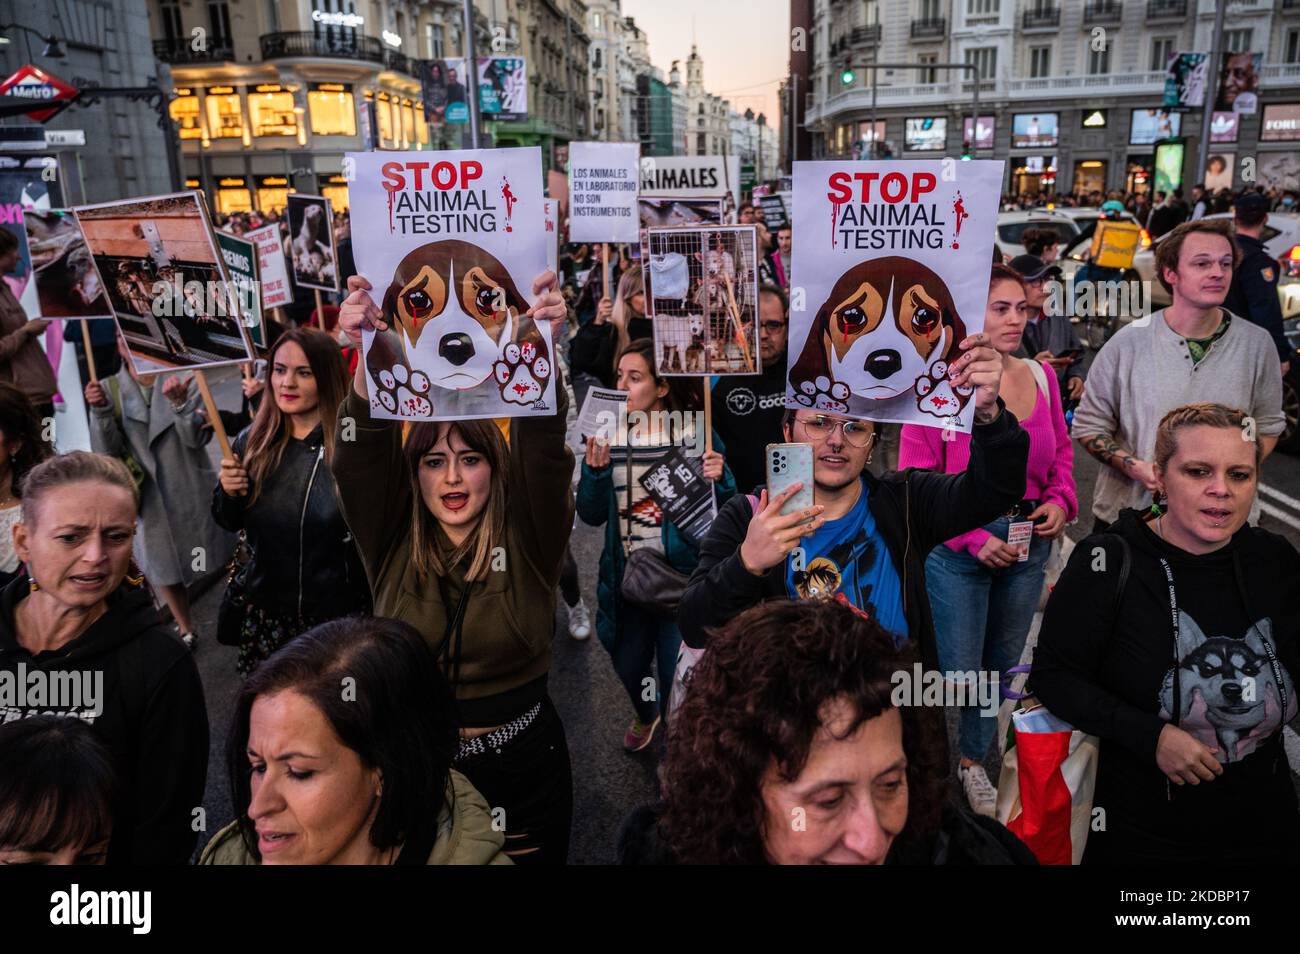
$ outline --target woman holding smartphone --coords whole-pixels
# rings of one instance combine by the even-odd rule
[[[983,331],[1004,360],[998,394],[1030,437],[1024,500],[1001,517],[935,547],[926,559],[926,579],[935,628],[941,671],[1004,672],[1019,661],[1042,591],[1046,563],[1053,543],[1078,512],[1072,474],[1072,447],[1050,367],[1014,356],[1026,325],[1025,290],[1019,273],[1005,265],[993,266]],[[962,706],[958,739],[961,781],[972,810],[993,817],[997,794],[982,765],[996,729],[996,720],[982,716],[979,706]],[[938,428],[906,424],[902,430],[899,465],[953,473],[965,471],[970,457],[970,435],[948,433]],[[1030,533],[1020,545],[1010,542],[1013,534]]]

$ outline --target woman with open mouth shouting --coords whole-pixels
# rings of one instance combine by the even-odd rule
[[[371,418],[364,362],[360,362],[339,420],[354,432],[339,441],[332,466],[347,521],[354,534],[372,586],[375,614],[411,623],[432,646],[456,696],[461,729],[455,764],[494,809],[504,810],[505,852],[517,863],[565,863],[572,812],[572,776],[564,729],[546,690],[555,620],[555,595],[573,522],[572,453],[565,444],[566,390],[557,384],[558,409],[554,416],[511,418],[508,442],[492,420],[415,423],[403,443],[401,422]],[[338,325],[359,348],[363,329],[387,330],[366,278],[353,276]],[[533,282],[533,321],[551,321],[553,339],[560,334],[568,313],[552,272],[545,272]]]

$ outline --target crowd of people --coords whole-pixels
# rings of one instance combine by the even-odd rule
[[[1294,861],[1300,851],[1300,817],[1281,732],[1295,713],[1300,641],[1300,553],[1284,538],[1257,526],[1260,467],[1283,430],[1282,371],[1271,306],[1240,286],[1242,251],[1269,211],[1248,196],[1235,204],[1238,225],[1188,214],[1156,247],[1157,274],[1173,303],[1114,334],[1087,368],[1069,320],[1046,306],[1055,270],[1047,240],[990,267],[983,330],[960,342],[951,383],[974,392],[970,434],[785,408],[792,230],[766,228],[759,206],[741,204],[737,220],[759,225],[763,276],[757,311],[761,374],[718,378],[711,387],[658,375],[637,250],[614,248],[607,298],[598,250],[579,245],[533,282],[532,320],[550,323],[563,379],[554,416],[409,424],[372,418],[364,368],[348,359],[365,329],[386,330],[368,277],[350,274],[333,335],[303,324],[276,337],[240,411],[222,414],[236,439],[216,469],[209,456],[210,427],[188,376],[139,377],[131,365],[85,389],[95,450],[52,455],[41,433],[42,391],[0,382],[0,673],[103,679],[79,706],[0,705],[0,863],[151,864],[237,864],[565,864],[575,801],[566,728],[548,692],[553,640],[591,633],[580,584],[595,585],[597,637],[628,697],[624,749],[660,760],[656,800],[631,806],[614,850],[623,864],[1035,864],[1033,852],[996,819],[996,722],[967,699],[947,729],[944,708],[897,703],[895,677],[913,667],[992,678],[1029,659],[1029,691],[1058,716],[1101,739],[1095,798],[1108,823],[1089,837],[1085,863]],[[204,796],[210,734],[204,689],[190,648],[212,637],[237,648],[240,676],[225,753],[234,820],[200,846],[191,818]],[[669,518],[641,480],[669,449],[699,443],[718,513],[698,537]],[[616,387],[653,426],[613,437],[571,434],[571,408],[593,387]],[[811,447],[812,504],[788,509],[800,485],[768,492],[763,454],[775,442]],[[200,551],[225,585],[216,634],[196,633],[187,595]],[[605,529],[598,566],[578,566],[568,542],[576,522]],[[1076,444],[1103,464],[1086,518],[1073,471]],[[1252,823],[1215,838],[1206,832],[1246,804]],[[1082,519],[1091,531],[1066,560],[1067,527]],[[17,371],[18,338],[0,366]],[[1012,525],[1031,526],[1027,542],[1012,542]],[[570,635],[555,626],[562,598]]]

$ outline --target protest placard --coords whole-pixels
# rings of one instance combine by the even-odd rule
[[[571,142],[569,150],[569,233],[571,242],[634,242],[639,240],[638,206],[640,147],[637,143]]]
[[[75,212],[91,254],[103,279],[115,317],[139,374],[174,368],[197,368],[253,361],[254,356],[200,193],[186,192],[77,207]]]
[[[791,306],[787,407],[820,409],[859,418],[970,429],[974,412],[973,389],[952,387],[947,366],[960,355],[959,342],[983,327],[1003,167],[1002,161],[913,160],[873,162],[796,162],[793,218],[799,239],[794,248],[793,271],[802,294]]]
[[[114,315],[103,282],[72,210],[55,210],[41,211],[29,209],[23,212],[23,225],[29,250],[38,306],[36,316],[43,318],[111,319]]]
[[[740,171],[740,160],[738,156],[703,155],[699,156],[664,156],[644,157],[641,162],[641,193],[667,195],[679,198],[720,197],[725,194],[730,194],[734,205],[738,206],[741,200]]]
[[[266,347],[259,283],[259,259],[256,246],[253,242],[218,230],[216,237],[238,301],[242,321],[255,345],[259,347]]]
[[[720,226],[704,228],[648,229],[644,281],[647,316],[652,319],[657,375],[758,374],[758,328],[754,318],[757,302],[757,246],[755,226]]]
[[[367,238],[354,246],[358,273],[370,279],[388,331],[363,334],[364,357],[372,415],[388,419],[445,420],[554,414],[557,407],[550,325],[534,323],[529,313],[534,278],[548,268],[539,149],[523,148],[434,152],[351,153],[347,157],[356,175],[349,187],[353,233]]]
[[[607,443],[613,443],[622,426],[628,396],[628,392],[596,386],[592,386],[588,391],[577,420],[576,431],[581,438],[598,437]]]
[[[669,521],[688,539],[697,542],[705,536],[716,515],[716,502],[712,483],[703,476],[703,456],[686,454],[684,447],[675,447],[647,469],[640,482],[662,511],[664,520]]]
[[[332,207],[330,200],[322,196],[291,194],[287,196],[287,213],[290,230],[290,254],[292,259],[295,282],[299,287],[332,292],[339,291],[337,268],[337,251],[334,237]]]
[[[284,253],[278,224],[273,223],[260,229],[246,232],[243,238],[255,244],[258,254],[258,265],[261,284],[261,303],[264,310],[286,306],[292,302],[293,296],[289,282]]]

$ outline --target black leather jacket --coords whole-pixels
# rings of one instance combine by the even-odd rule
[[[215,521],[228,531],[244,530],[253,554],[247,577],[247,597],[251,604],[278,614],[332,618],[370,610],[370,592],[364,569],[339,506],[332,474],[324,457],[323,430],[319,424],[305,440],[290,439],[278,469],[265,477],[260,498],[251,508],[246,497],[229,497],[218,484],[214,490],[212,508]],[[231,448],[242,458],[249,434],[247,427],[235,439]]]

